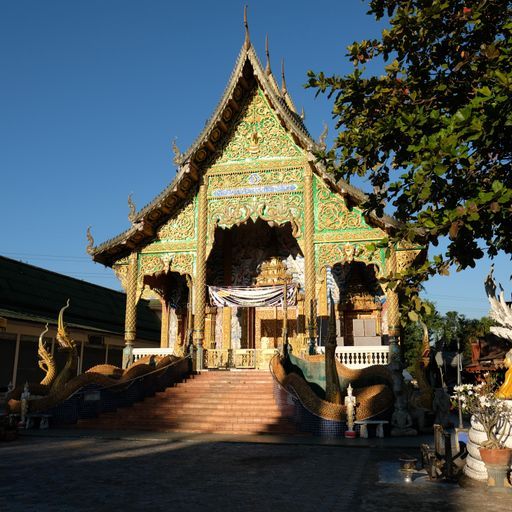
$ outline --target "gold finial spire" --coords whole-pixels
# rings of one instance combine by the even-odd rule
[[[173,162],[173,163],[177,165],[179,164],[179,160],[181,156],[181,152],[177,144],[177,137],[174,137],[173,141],[172,142],[172,150],[174,155]]]
[[[270,63],[269,45],[268,38],[268,34],[266,35],[265,44],[266,62],[266,66],[265,71],[267,75],[270,75],[272,73]]]
[[[281,64],[281,68],[282,82],[281,91],[284,97],[287,93],[287,90],[285,76],[285,65],[284,60],[283,58]]]
[[[249,49],[251,45],[249,33],[249,30],[247,18],[247,5],[245,5],[244,10],[244,18],[245,36],[245,40],[244,45],[246,49]]]
[[[328,133],[328,126],[324,121],[324,127],[322,132],[318,140],[318,144],[324,152],[327,146],[326,144],[326,140]]]
[[[88,244],[86,248],[87,253],[91,255],[93,253],[94,245],[94,239],[91,233],[91,227],[90,225],[87,229],[86,234],[88,242]]]
[[[306,117],[306,116],[305,112],[304,107],[302,107],[300,117],[302,121],[305,121]]]

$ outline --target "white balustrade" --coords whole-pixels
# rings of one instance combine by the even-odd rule
[[[209,368],[231,367],[240,368],[267,368],[270,360],[276,352],[276,349],[232,349],[233,362],[229,360],[229,349],[205,349],[205,365]],[[338,346],[335,351],[336,357],[341,363],[350,368],[357,369],[363,368],[374,365],[387,365],[389,362],[389,346]],[[158,356],[173,355],[173,350],[169,348],[134,348],[133,353],[134,362],[144,357],[153,355]],[[326,349],[323,345],[317,348],[317,353],[324,354]]]
[[[228,368],[230,364],[229,356],[230,356],[228,349],[205,349],[204,352],[205,368]]]
[[[133,354],[133,360],[136,361],[144,357],[149,356],[160,356],[173,355],[173,349],[169,348],[159,348],[149,347],[147,348],[134,348],[132,352]]]
[[[355,369],[359,369],[375,365],[385,365],[389,364],[389,346],[337,346],[335,350],[335,354],[338,361],[349,368]],[[325,354],[325,346],[316,347],[317,353]]]
[[[252,368],[256,368],[256,349],[235,349],[234,352],[234,366],[237,368],[245,368],[249,369]]]

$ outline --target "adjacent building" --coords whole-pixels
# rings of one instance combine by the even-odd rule
[[[121,366],[124,341],[124,307],[127,299],[123,293],[24,263],[0,256],[0,387],[6,387],[9,383],[22,384],[26,381],[39,382],[44,375],[38,366],[38,340],[47,322],[50,328],[43,338],[55,357],[58,368],[64,364],[65,355],[60,353],[55,342],[56,326],[59,311],[70,298],[70,307],[66,310],[65,319],[69,332],[77,344],[79,356],[78,374],[98,364],[108,363]],[[135,341],[137,347],[159,346],[160,320],[157,313],[146,300],[141,300],[137,308],[138,337]]]

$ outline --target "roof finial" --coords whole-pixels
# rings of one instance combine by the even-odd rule
[[[88,244],[86,248],[87,253],[90,255],[92,255],[94,251],[94,239],[91,233],[91,227],[90,225],[87,229],[86,234],[88,242]]]
[[[173,162],[176,166],[177,164],[178,166],[181,155],[181,151],[180,151],[178,146],[177,145],[177,137],[174,137],[173,141],[172,142],[172,150],[174,155]]]
[[[128,196],[128,200],[129,212],[128,217],[129,221],[133,224],[135,220],[136,216],[136,206],[134,202],[132,197],[134,193],[130,193]]]
[[[247,18],[247,5],[245,5],[244,10],[244,16],[245,36],[245,40],[244,45],[246,49],[249,49],[251,45],[249,33],[249,30]]]
[[[265,44],[266,62],[266,66],[265,71],[267,75],[269,75],[273,72],[271,72],[270,59],[269,49],[268,34],[266,35]]]
[[[282,59],[281,73],[282,75],[282,82],[281,91],[284,96],[285,94],[286,96],[287,92],[285,77],[285,68],[284,59]]]
[[[302,121],[305,121],[306,117],[306,116],[305,112],[304,107],[302,107],[300,117]]]
[[[326,144],[326,140],[328,133],[328,125],[327,125],[324,120],[324,127],[322,132],[317,142],[322,151],[325,151],[327,146]]]

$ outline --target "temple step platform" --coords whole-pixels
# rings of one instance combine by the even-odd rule
[[[293,421],[275,403],[272,375],[267,371],[248,370],[246,371],[202,371],[187,380],[133,405],[110,413],[106,413],[97,418],[78,421],[77,428],[86,428],[116,430],[140,430],[237,434],[299,434]]]

